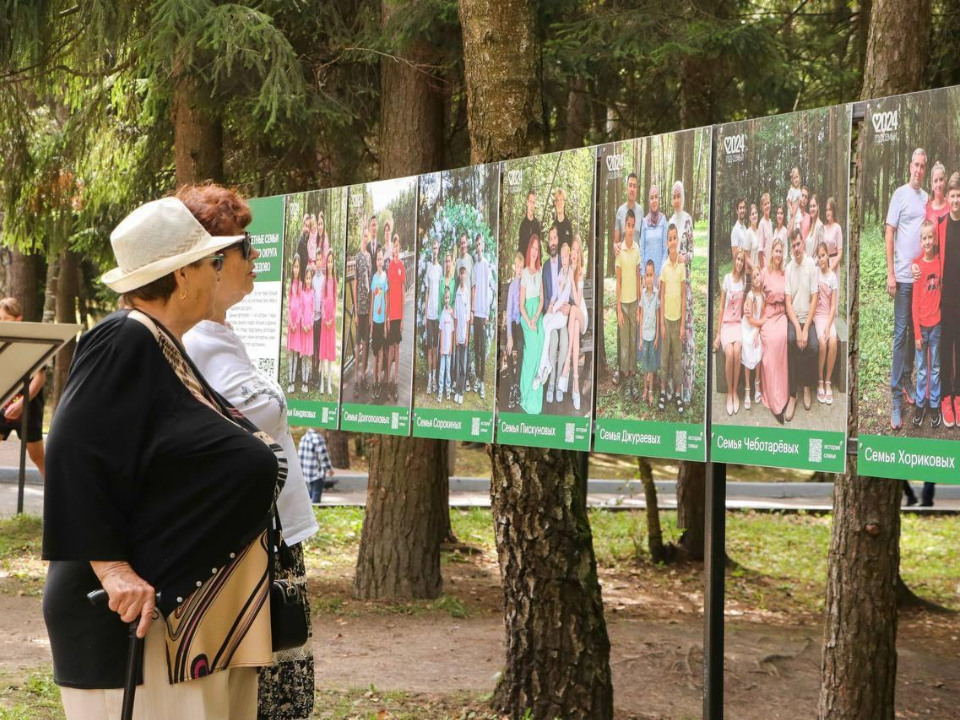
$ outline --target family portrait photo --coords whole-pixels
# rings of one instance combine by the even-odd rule
[[[960,285],[960,93],[954,88],[870,101],[867,105],[862,183],[859,293],[860,321],[859,432],[864,435],[957,440],[960,382],[957,357],[960,352],[960,301],[952,294]]]
[[[500,337],[499,375],[497,401],[498,411],[538,416],[591,417],[594,391],[593,356],[595,349],[594,314],[594,254],[593,250],[595,158],[594,148],[584,148],[506,162],[502,164],[499,257],[499,310],[497,323]]]
[[[345,248],[346,224],[345,188],[290,194],[286,199],[283,250],[283,293],[279,379],[292,409],[302,403],[338,404],[340,392],[340,353],[342,329],[342,274]]]
[[[350,186],[347,199],[349,211],[344,311],[345,325],[343,352],[343,403],[390,406],[410,409],[413,369],[414,317],[417,205],[417,177],[411,177]]]
[[[599,434],[606,421],[635,421],[704,424],[710,204],[711,129],[705,128],[613,143],[599,147],[599,274],[603,295],[602,311],[598,314],[599,351],[598,368],[597,426]]]
[[[847,105],[721,125],[716,140],[713,244],[715,275],[711,280],[714,337],[709,338],[714,359],[712,420],[715,425],[794,429],[845,434],[847,407],[847,279],[848,199],[851,115]],[[822,441],[811,440],[808,461],[821,462]],[[843,463],[843,452],[836,445],[833,459]]]
[[[489,424],[495,409],[498,288],[497,239],[499,199],[499,165],[475,166],[424,175],[420,178],[416,283],[418,289],[416,317],[415,408],[484,411]]]

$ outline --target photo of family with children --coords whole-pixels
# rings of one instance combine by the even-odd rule
[[[957,439],[960,387],[958,364],[960,349],[960,303],[954,292],[960,288],[960,155],[960,92],[951,88],[868,102],[866,112],[861,211],[860,268],[860,375],[859,430],[862,435],[894,435],[919,438]]]
[[[711,282],[714,304],[714,335],[710,340],[714,358],[712,421],[716,424],[845,432],[847,407],[847,283],[845,241],[848,236],[847,202],[849,175],[850,116],[848,107],[842,106],[722,125],[716,139],[713,245],[716,273]]]
[[[710,188],[711,137],[709,129],[699,129],[601,145],[598,182],[603,306],[597,321],[603,342],[598,365],[598,394],[596,414],[599,427],[604,419],[694,423],[704,423]]]
[[[589,417],[593,407],[594,297],[592,241],[593,236],[595,161],[594,148],[584,148],[504,162],[501,171],[501,207],[499,257],[499,306],[500,354],[497,405],[499,412]]]

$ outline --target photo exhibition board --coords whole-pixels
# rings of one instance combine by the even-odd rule
[[[343,275],[346,235],[346,187],[286,195],[283,253],[284,274],[279,373],[280,385],[286,389],[289,424],[336,430],[339,422],[339,409],[343,308]]]
[[[714,184],[711,251],[714,259],[710,293],[713,318],[711,397],[711,456],[712,461],[841,473],[845,469],[848,373],[847,259],[849,166],[852,106],[837,106],[722,125],[715,131]]]
[[[413,436],[483,442],[493,442],[497,360],[498,297],[500,282],[498,277],[499,163],[421,175],[419,188],[417,252],[415,266],[416,301]]]
[[[601,145],[598,149],[598,289],[603,298],[597,317],[598,357],[595,435],[593,449],[597,451],[699,461],[706,460],[706,381],[711,163],[712,159],[712,132],[709,127]]]
[[[344,335],[341,377],[341,428],[345,430],[407,436],[410,432],[415,321],[416,241],[418,176],[353,185],[348,188],[346,264],[344,287]]]
[[[960,483],[960,438],[957,434],[957,413],[960,398],[960,199],[960,88],[955,87],[868,101],[864,121],[860,210],[859,341],[858,472],[867,476],[954,483]]]
[[[498,362],[497,403],[497,443],[581,450],[590,449],[594,386],[595,323],[594,214],[596,166],[595,148],[591,147],[508,161],[501,164],[499,247],[500,307],[498,332],[503,356]]]

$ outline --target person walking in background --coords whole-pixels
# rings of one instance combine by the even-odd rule
[[[14,430],[19,437],[26,440],[29,457],[36,466],[42,479],[45,471],[45,461],[43,440],[44,384],[46,379],[45,370],[41,368],[32,374],[29,386],[29,408],[28,427],[23,431],[22,420],[24,408],[24,399],[21,393],[7,403],[0,411],[0,441],[6,440]],[[9,297],[0,300],[0,322],[22,322],[22,307],[16,298]]]
[[[320,505],[328,478],[334,477],[335,471],[330,461],[328,450],[323,436],[317,429],[310,427],[301,439],[298,448],[298,455],[303,472],[303,476],[309,491],[311,501],[315,505]]]

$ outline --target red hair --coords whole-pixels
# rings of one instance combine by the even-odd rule
[[[198,185],[184,185],[176,192],[175,197],[183,202],[198,221],[213,236],[233,234],[234,223],[242,227],[249,225],[252,219],[252,214],[246,202],[236,191],[214,183],[206,183]]]
[[[529,241],[525,259],[525,266],[530,267],[532,259],[531,255],[535,246],[537,250],[537,256],[535,270],[539,270],[541,266],[541,255],[540,240],[538,234],[532,234]]]

